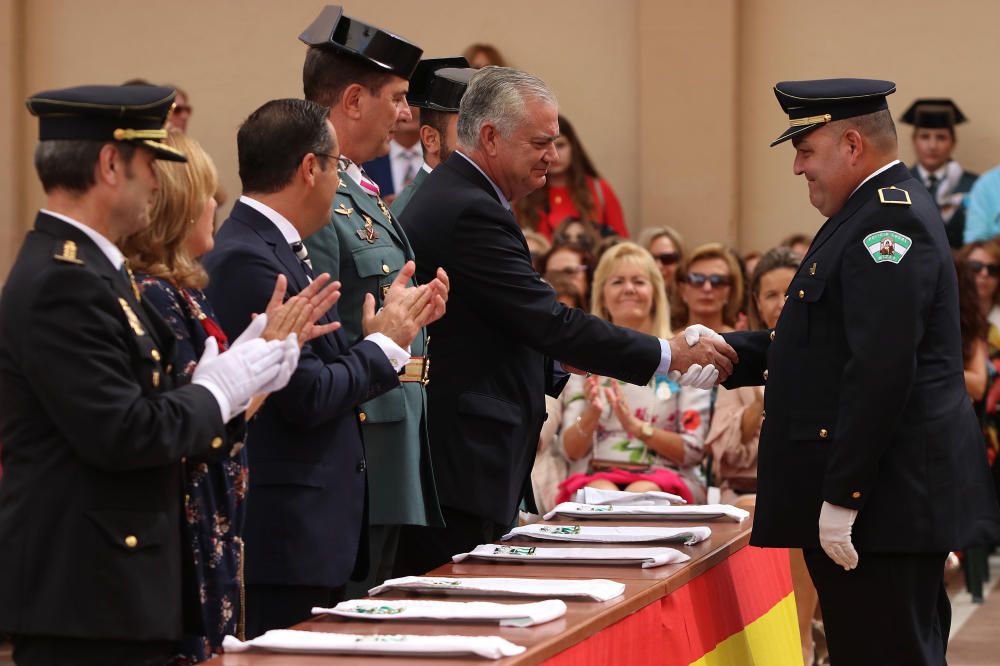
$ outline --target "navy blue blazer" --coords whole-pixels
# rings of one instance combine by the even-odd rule
[[[306,585],[336,587],[345,583],[359,564],[357,576],[367,568],[366,509],[366,465],[356,406],[399,385],[398,376],[380,347],[366,340],[351,346],[340,331],[313,340],[303,347],[298,366],[287,387],[271,395],[248,425],[249,488],[246,521],[246,581],[251,584]],[[288,293],[293,296],[307,286],[308,278],[278,228],[255,209],[238,202],[215,238],[215,249],[203,259],[211,280],[206,292],[227,334],[233,339],[250,322],[251,313],[264,311],[278,273],[288,276]],[[336,307],[321,320],[327,322],[337,319]]]
[[[380,188],[380,195],[384,198],[395,193],[390,156],[387,154],[364,163],[362,166],[365,172]]]

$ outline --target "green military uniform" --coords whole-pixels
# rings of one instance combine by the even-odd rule
[[[405,208],[416,191],[417,191],[428,176],[427,168],[421,167],[409,185],[407,185],[395,199],[389,208],[394,218],[400,218]]]
[[[443,525],[437,498],[426,430],[426,393],[421,382],[403,382],[399,387],[361,405],[362,432],[365,445],[369,483],[369,522],[373,525]],[[362,306],[367,292],[375,295],[376,309],[382,307],[385,293],[406,261],[414,259],[412,249],[402,229],[379,198],[370,195],[341,170],[341,184],[334,199],[330,224],[305,241],[315,272],[328,272],[343,284],[338,308],[344,330],[353,344],[364,337],[362,329]],[[412,342],[412,357],[425,357],[427,340],[426,330],[422,330]]]

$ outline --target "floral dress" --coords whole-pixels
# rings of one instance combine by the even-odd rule
[[[656,375],[647,386],[637,386],[609,378],[602,378],[602,386],[610,386],[611,382],[618,382],[622,395],[635,416],[657,428],[679,433],[683,441],[685,454],[683,463],[679,465],[657,453],[639,439],[630,437],[618,420],[610,406],[605,403],[594,434],[592,452],[588,466],[588,477],[602,468],[618,467],[624,470],[669,470],[676,473],[687,487],[695,501],[705,501],[705,482],[700,466],[704,456],[704,443],[708,431],[711,414],[712,391],[680,386],[663,375]],[[572,375],[562,393],[563,409],[562,432],[575,424],[587,406],[583,376]]]
[[[191,457],[185,461],[184,490],[184,538],[191,560],[185,564],[185,572],[192,572],[201,613],[202,635],[185,635],[179,647],[179,653],[171,663],[177,665],[199,663],[221,652],[222,639],[227,635],[242,636],[242,583],[243,531],[247,482],[247,454],[242,446],[237,454],[222,462],[208,462]],[[219,340],[220,351],[225,348],[226,340],[203,293],[194,289],[178,289],[164,280],[141,274],[138,279],[144,297],[167,322],[177,337],[174,374],[178,386],[189,383],[209,333]]]

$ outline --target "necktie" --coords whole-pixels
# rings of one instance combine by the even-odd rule
[[[416,174],[417,169],[415,167],[418,156],[415,152],[407,151],[402,153],[402,157],[406,162],[406,169],[404,173],[402,184],[404,188],[412,182]]]
[[[928,177],[928,182],[927,186],[929,191],[932,195],[932,197],[936,199],[938,184],[939,186],[939,179],[936,175],[932,174]]]
[[[314,277],[311,261],[309,258],[307,249],[301,241],[290,243],[290,247],[298,259],[304,272],[311,282]]]

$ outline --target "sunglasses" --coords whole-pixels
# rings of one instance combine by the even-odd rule
[[[702,287],[706,282],[709,283],[712,289],[727,287],[732,284],[731,277],[717,274],[706,275],[701,273],[689,273],[683,280],[694,287]]]
[[[557,274],[562,274],[571,275],[584,272],[588,270],[588,266],[584,264],[574,266],[568,266],[558,269],[552,269],[547,272]]]
[[[969,271],[974,274],[979,274],[985,269],[990,277],[1000,277],[1000,264],[992,263],[985,263],[981,261],[971,260],[966,262],[966,266]]]
[[[667,252],[669,253],[664,253],[653,255],[654,260],[663,265],[673,265],[679,262],[680,258],[679,253],[673,252]]]

